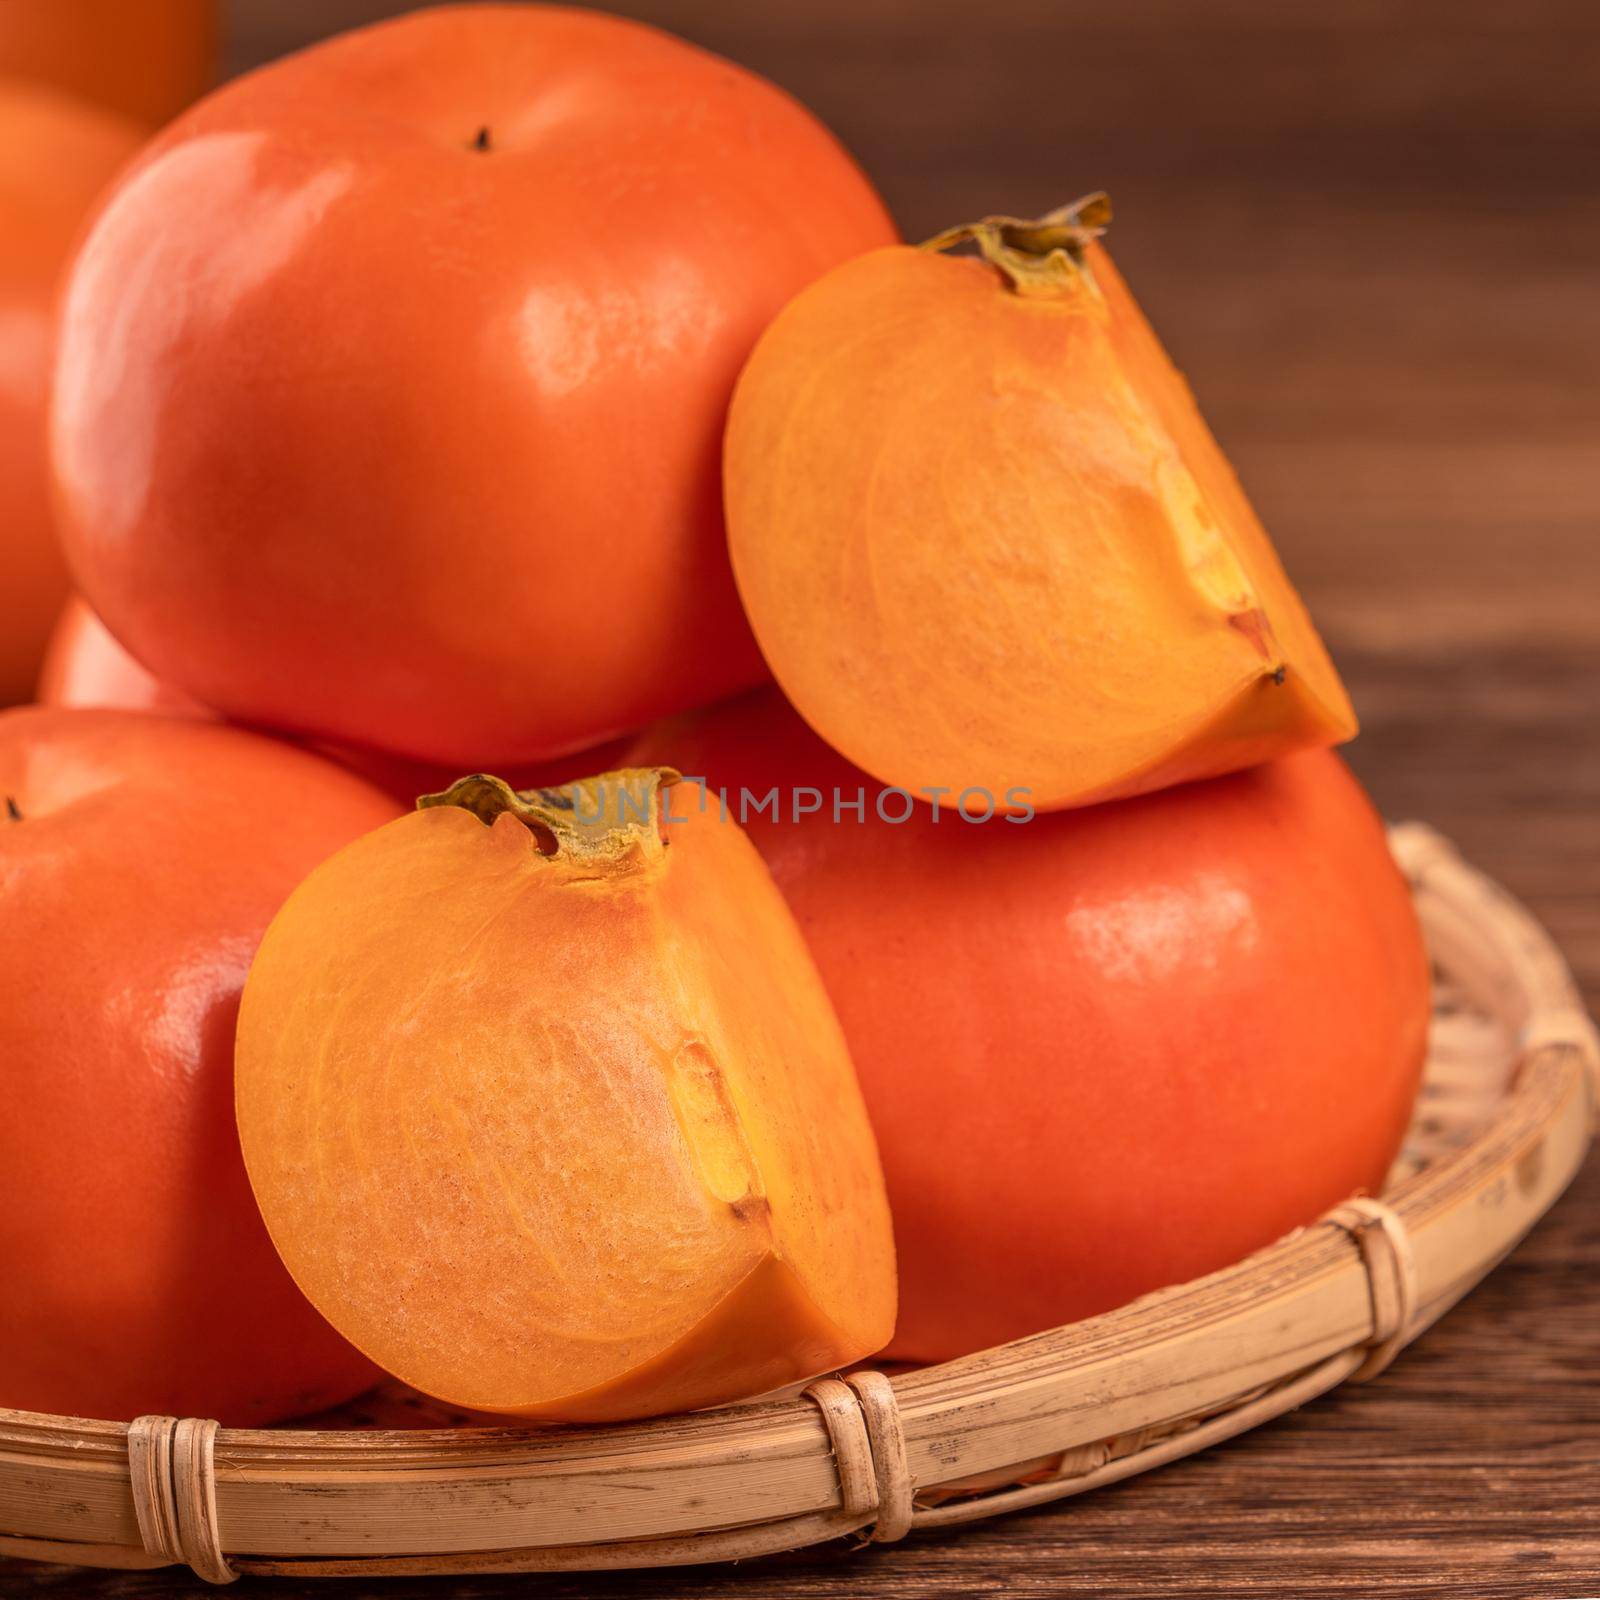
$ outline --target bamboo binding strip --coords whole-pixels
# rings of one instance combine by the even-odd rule
[[[1372,1308],[1372,1332],[1363,1361],[1350,1375],[1350,1381],[1368,1381],[1386,1369],[1406,1342],[1415,1311],[1417,1275],[1413,1251],[1401,1217],[1387,1205],[1367,1197],[1356,1197],[1329,1212],[1327,1220],[1345,1228],[1355,1239],[1367,1272]]]
[[[883,1373],[857,1370],[843,1380],[825,1379],[815,1382],[804,1392],[820,1406],[830,1441],[839,1481],[841,1506],[849,1515],[872,1516],[870,1539],[875,1542],[895,1542],[907,1535],[914,1521],[912,1482],[906,1458],[904,1432],[893,1384]]]
[[[868,1370],[817,1380],[799,1397],[612,1428],[541,1430],[507,1426],[403,1431],[231,1430],[203,1420],[145,1417],[128,1424],[0,1411],[0,1554],[122,1568],[185,1563],[213,1584],[260,1572],[313,1577],[666,1566],[757,1555],[850,1535],[882,1542],[1095,1489],[1249,1429],[1349,1379],[1370,1378],[1489,1271],[1566,1188],[1588,1149],[1600,1079],[1600,1048],[1563,961],[1537,923],[1428,829],[1406,824],[1390,836],[1411,883],[1439,973],[1429,1067],[1405,1151],[1381,1199],[1354,1197],[1316,1224],[1225,1270],[1106,1315],[959,1360],[891,1376]]]
[[[152,1416],[137,1417],[127,1430],[130,1485],[141,1541],[147,1553],[168,1563],[189,1565],[203,1580],[218,1584],[231,1582],[238,1576],[222,1555],[215,1492],[214,1445],[218,1425],[215,1421]]]

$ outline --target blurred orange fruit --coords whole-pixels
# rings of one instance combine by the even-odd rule
[[[51,516],[45,458],[45,414],[55,297],[61,271],[87,211],[116,170],[136,150],[142,131],[122,118],[43,86],[0,78],[0,706],[31,698],[44,647],[68,589]],[[0,7],[0,41],[16,9],[8,2]]]
[[[210,87],[218,33],[216,0],[0,0],[0,71],[52,85],[151,126],[166,122]]]

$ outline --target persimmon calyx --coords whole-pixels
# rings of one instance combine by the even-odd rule
[[[499,777],[483,773],[462,777],[443,791],[418,797],[418,810],[451,805],[468,811],[490,826],[503,814],[513,815],[536,836],[543,854],[587,863],[620,865],[630,858],[654,858],[664,847],[661,831],[662,794],[682,777],[669,766],[619,769],[555,787],[517,791]]]
[[[1082,197],[1038,219],[1028,220],[998,215],[950,228],[919,246],[926,251],[939,252],[971,242],[1017,294],[1033,297],[1059,295],[1088,278],[1083,254],[1088,244],[1104,234],[1113,216],[1108,195],[1101,190]]]

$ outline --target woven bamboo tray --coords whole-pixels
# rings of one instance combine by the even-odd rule
[[[1248,1429],[1346,1381],[1371,1376],[1481,1279],[1556,1199],[1580,1167],[1592,1135],[1600,1048],[1563,960],[1534,919],[1427,828],[1397,827],[1391,843],[1412,884],[1439,976],[1429,1066],[1406,1147],[1381,1200],[1358,1199],[1231,1268],[1100,1317],[936,1367],[824,1379],[794,1397],[626,1426],[537,1430],[521,1427],[220,1430],[213,1421],[146,1417],[129,1424],[0,1411],[0,1555],[141,1569],[184,1562],[213,1583],[251,1572],[324,1577],[646,1567],[745,1558],[851,1535],[880,1541],[1046,1502],[1131,1476]]]

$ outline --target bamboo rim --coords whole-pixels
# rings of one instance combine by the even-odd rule
[[[819,1381],[798,1397],[623,1426],[539,1430],[513,1426],[417,1430],[222,1429],[202,1419],[141,1418],[130,1424],[0,1410],[0,1554],[123,1569],[186,1563],[212,1583],[250,1574],[338,1577],[669,1566],[770,1554],[848,1535],[883,1541],[1043,1503],[1129,1477],[1249,1429],[1347,1381],[1372,1376],[1488,1273],[1552,1204],[1582,1165],[1594,1127],[1600,1047],[1564,961],[1534,918],[1428,828],[1408,823],[1390,831],[1393,850],[1411,884],[1440,977],[1429,1069],[1406,1149],[1381,1200],[1359,1198],[1232,1267],[1102,1316],[948,1363],[889,1376],[869,1371]]]

